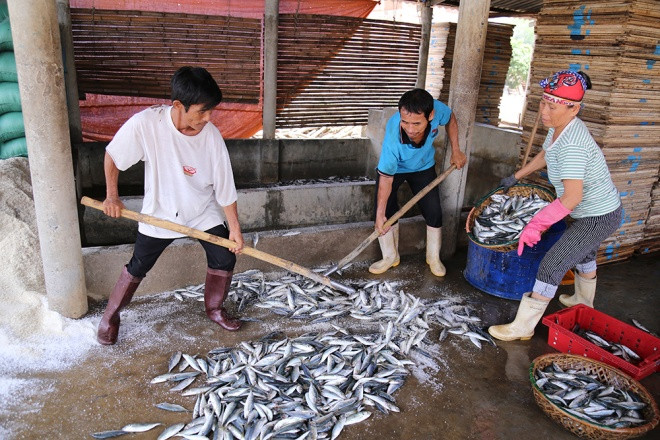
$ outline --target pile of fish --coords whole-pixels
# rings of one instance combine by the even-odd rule
[[[639,426],[648,422],[642,411],[647,405],[635,392],[599,382],[597,375],[571,369],[565,371],[554,363],[541,370],[537,369],[535,375],[535,381],[536,385],[548,399],[564,410],[591,423],[602,425],[615,429]]]
[[[614,355],[623,358],[626,362],[635,363],[639,363],[642,359],[636,352],[624,344],[612,342],[606,340],[594,332],[581,328],[577,323],[571,331],[576,334],[591,342],[597,346],[606,350]]]
[[[472,229],[473,235],[477,241],[486,244],[496,245],[518,240],[523,229],[535,214],[549,203],[541,198],[536,194],[527,197],[517,195],[511,196],[504,194],[492,194],[490,198],[490,202],[475,219]]]
[[[246,439],[295,438],[336,438],[345,426],[363,421],[371,415],[370,407],[386,413],[400,411],[392,394],[403,384],[408,372],[406,368],[412,361],[398,358],[388,345],[393,336],[393,326],[389,326],[390,332],[385,334],[358,336],[341,329],[323,333],[310,333],[289,339],[278,333],[269,335],[256,342],[244,342],[234,348],[220,348],[212,350],[205,358],[176,353],[169,365],[170,371],[153,379],[151,383],[168,382],[175,391],[184,388],[183,395],[197,397],[192,412],[193,420],[175,433],[180,436],[204,436],[194,438]],[[202,380],[200,386],[186,389],[182,382],[194,380],[198,375]],[[179,364],[179,372],[171,372]]]
[[[408,358],[412,352],[431,357],[425,346],[433,344],[428,335],[434,325],[440,330],[440,342],[450,334],[459,336],[479,347],[485,342],[495,345],[491,337],[479,327],[480,319],[465,305],[453,299],[421,299],[397,289],[390,283],[373,281],[356,285],[356,294],[347,295],[298,276],[287,275],[277,280],[267,280],[262,272],[253,270],[235,275],[229,295],[238,305],[239,310],[244,311],[251,305],[289,318],[315,324],[323,323],[333,330],[308,333],[290,339],[280,333],[269,334],[257,342],[243,342],[236,347],[214,349],[205,356],[175,353],[169,363],[168,372],[153,379],[151,383],[166,383],[184,395],[197,397],[192,411],[192,421],[170,426],[161,433],[159,440],[177,436],[193,439],[336,439],[346,426],[366,420],[374,409],[384,413],[399,412],[394,396],[409,373],[406,367],[415,363]],[[173,292],[177,299],[203,300],[203,285]],[[338,325],[340,318],[359,320],[367,328],[364,334],[353,333]],[[125,433],[119,430],[92,434],[96,438],[107,438]],[[177,405],[162,402],[158,408],[174,411],[186,410]],[[159,424],[142,424],[143,428],[154,427]]]
[[[298,275],[287,275],[276,280],[268,281],[260,270],[250,270],[234,276],[228,297],[238,304],[238,311],[243,312],[251,305],[291,319],[304,321],[314,324],[332,321],[345,317],[356,319],[363,323],[378,324],[391,321],[398,331],[393,343],[397,345],[401,354],[407,355],[412,347],[418,347],[433,324],[440,328],[440,342],[449,334],[461,336],[480,348],[483,341],[495,346],[492,337],[479,326],[481,319],[472,312],[469,307],[454,299],[424,300],[396,289],[391,283],[374,281],[368,282],[356,287],[356,293],[348,295]],[[203,284],[191,288],[174,291],[175,298],[182,300],[187,297],[203,301]],[[242,316],[242,320],[256,320]],[[327,268],[319,268],[320,273]]]

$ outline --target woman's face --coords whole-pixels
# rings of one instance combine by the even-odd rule
[[[554,103],[541,98],[540,110],[541,112],[541,118],[543,125],[549,128],[563,128],[576,116],[580,108],[578,104],[570,106],[565,104]]]

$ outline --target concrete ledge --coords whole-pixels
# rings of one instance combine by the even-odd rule
[[[252,246],[257,233],[258,237],[256,249],[296,263],[305,267],[312,268],[336,262],[347,255],[373,232],[373,221],[339,225],[310,227],[288,230],[271,231],[245,234],[246,246]],[[206,259],[202,248],[196,240],[186,238],[176,240],[163,253],[152,270],[148,274],[135,294],[148,294],[172,290],[205,282]],[[118,246],[83,248],[83,258],[88,295],[95,299],[107,298],[119,275],[123,266],[129,261],[133,250],[133,245],[120,245]],[[400,220],[400,232],[399,251],[401,255],[408,255],[422,252],[425,248],[426,232],[424,219],[420,216]],[[235,272],[240,272],[250,269],[259,269],[269,273],[280,270],[277,266],[246,256],[238,256]],[[381,257],[378,241],[376,240],[353,261],[358,262],[373,262]],[[297,235],[289,235],[296,231]]]

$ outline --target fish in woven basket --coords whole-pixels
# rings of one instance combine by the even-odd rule
[[[627,390],[603,383],[599,380],[597,375],[575,369],[563,369],[554,362],[544,368],[536,370],[535,375],[536,385],[548,399],[568,412],[589,422],[616,429],[640,426],[649,422],[643,411],[647,405],[639,395],[631,390]]]
[[[503,244],[518,239],[523,229],[535,214],[549,203],[535,194],[528,196],[518,195],[494,194],[489,197],[491,201],[474,220],[473,233],[476,239],[482,243],[492,245]]]

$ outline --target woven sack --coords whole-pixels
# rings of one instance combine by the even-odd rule
[[[0,114],[11,112],[20,112],[22,111],[20,95],[18,84],[17,82],[0,82]]]
[[[9,20],[9,18],[5,18],[4,20],[0,21],[0,51],[13,51],[13,42]]]
[[[0,159],[6,159],[19,156],[27,157],[27,152],[26,137],[20,137],[8,141],[4,143],[0,144]]]
[[[25,136],[25,131],[22,112],[11,112],[0,115],[0,142],[5,142],[17,138]]]
[[[0,53],[0,81],[18,82],[18,78],[17,74],[15,57],[13,51],[5,51]]]

